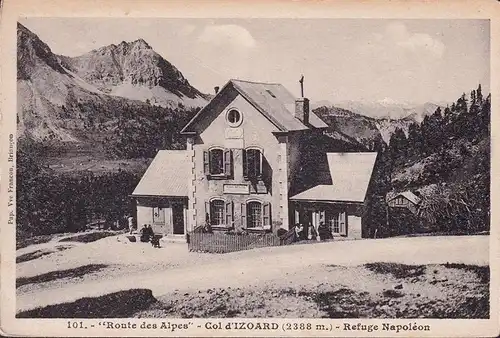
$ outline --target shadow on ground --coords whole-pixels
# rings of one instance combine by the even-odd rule
[[[99,271],[105,269],[109,265],[101,264],[91,264],[76,268],[58,271],[55,271],[35,276],[29,277],[21,277],[16,279],[16,289],[24,285],[36,283],[41,283],[53,281],[58,279],[67,278],[77,278],[87,274]]]
[[[101,231],[97,232],[94,232],[79,234],[61,239],[60,238],[59,242],[77,242],[88,243],[96,241],[106,237],[115,236],[118,234],[123,233],[123,231]]]
[[[130,317],[136,312],[147,308],[156,301],[150,289],[131,289],[96,297],[83,298],[73,302],[49,306],[21,312],[16,315],[16,318],[125,318]]]
[[[38,250],[24,254],[20,255],[16,257],[16,263],[20,263],[40,258],[41,257],[52,254],[53,253],[63,251],[72,248],[72,246],[58,246],[53,249]]]

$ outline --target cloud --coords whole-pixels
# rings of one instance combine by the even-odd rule
[[[199,36],[199,41],[213,44],[219,46],[229,44],[238,47],[252,48],[256,46],[256,41],[249,32],[249,31],[242,27],[238,25],[229,24],[227,25],[214,25],[206,26]]]
[[[419,33],[411,33],[403,23],[391,23],[386,28],[385,36],[394,44],[408,50],[416,52],[421,52],[423,51],[437,58],[441,58],[444,54],[445,48],[444,44],[439,40],[434,38],[427,34]]]

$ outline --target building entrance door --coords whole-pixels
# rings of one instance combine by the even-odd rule
[[[173,204],[172,205],[172,212],[173,230],[173,234],[178,235],[183,235],[184,233],[184,209],[183,204],[179,203],[175,203]]]

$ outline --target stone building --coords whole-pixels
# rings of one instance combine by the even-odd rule
[[[208,221],[215,231],[231,229],[255,232],[276,231],[280,228],[289,229],[294,223],[303,222],[317,227],[321,221],[329,225],[334,235],[358,238],[363,237],[362,218],[365,209],[376,153],[330,153],[326,151],[323,132],[329,126],[309,109],[309,99],[302,97],[296,98],[281,84],[252,82],[239,80],[231,80],[204,106],[180,132],[187,137],[187,150],[177,151],[160,151],[151,164],[131,196],[137,200],[137,221],[139,225],[151,223],[155,231],[171,236],[183,235]]]

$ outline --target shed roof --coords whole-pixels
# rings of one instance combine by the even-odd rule
[[[231,79],[218,93],[211,101],[217,100],[217,98],[230,88],[234,88],[239,93],[283,132],[291,131],[306,130],[311,127],[316,128],[325,128],[329,126],[315,114],[311,110],[309,114],[309,125],[306,125],[294,116],[295,106],[295,97],[282,85],[278,83],[265,83]],[[193,123],[202,116],[207,108],[211,106],[210,101],[206,106],[199,111],[187,125],[183,128],[182,132],[186,132]]]
[[[291,200],[301,201],[332,201],[355,202],[364,202],[372,174],[377,155],[378,154],[370,151],[365,153],[327,153],[328,167],[331,176],[332,184],[328,185],[317,185],[292,197]]]
[[[404,197],[413,203],[417,205],[418,204],[421,202],[421,198],[414,194],[413,192],[409,191],[405,191],[396,194],[387,201],[390,201],[396,198],[397,197],[402,196]]]
[[[134,196],[161,196],[184,197],[188,197],[188,182],[191,169],[191,162],[188,155],[188,151],[184,150],[160,150],[151,163],[132,194]]]

